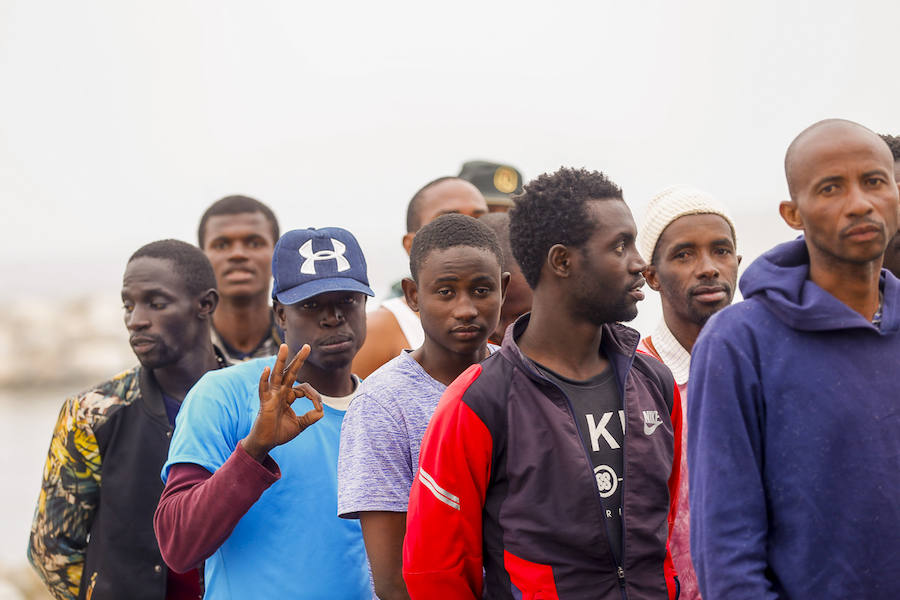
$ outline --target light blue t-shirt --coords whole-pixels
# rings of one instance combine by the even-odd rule
[[[281,470],[282,477],[268,488],[238,523],[231,534],[205,564],[206,598],[233,600],[251,598],[357,599],[372,597],[367,560],[359,523],[338,518],[336,508],[338,450],[343,412],[324,405],[324,416],[289,443],[276,447],[269,453]],[[246,437],[258,412],[258,386],[263,368],[274,365],[275,357],[267,357],[206,373],[189,392],[178,415],[167,461],[161,471],[164,482],[173,463],[194,463],[213,473],[226,462],[240,440]],[[313,406],[309,400],[301,397],[292,404],[296,413],[303,414]]]
[[[418,468],[420,445],[428,424],[446,386],[429,376],[408,352],[404,352],[381,367],[364,380],[346,415],[341,435],[338,469],[338,515],[350,519],[357,519],[360,511],[406,512],[412,483]]]

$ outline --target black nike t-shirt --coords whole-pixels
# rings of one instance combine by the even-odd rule
[[[621,562],[622,534],[622,522],[621,511],[623,476],[624,411],[613,369],[609,367],[602,373],[586,381],[577,381],[566,378],[541,365],[537,365],[541,372],[562,389],[570,401],[581,438],[591,462],[599,494],[606,519],[611,548],[617,561]]]

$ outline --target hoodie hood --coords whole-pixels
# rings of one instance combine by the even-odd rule
[[[879,284],[884,296],[882,323],[880,330],[862,316],[809,279],[809,256],[804,238],[800,238],[780,244],[759,257],[749,266],[741,278],[739,287],[744,298],[757,300],[762,303],[784,324],[794,329],[804,331],[825,331],[860,328],[867,329],[884,334],[893,333],[900,328],[900,282],[883,268]]]

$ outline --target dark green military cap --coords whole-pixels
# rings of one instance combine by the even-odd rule
[[[476,160],[464,163],[458,176],[462,179],[469,181],[481,191],[485,198],[488,205],[512,206],[511,196],[522,193],[522,175],[516,168],[509,165],[488,161]]]

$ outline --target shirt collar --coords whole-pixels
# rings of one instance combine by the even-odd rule
[[[688,382],[690,366],[690,353],[681,345],[668,328],[664,319],[661,319],[651,336],[652,344],[658,353],[662,361],[672,372],[676,382],[680,387]]]

